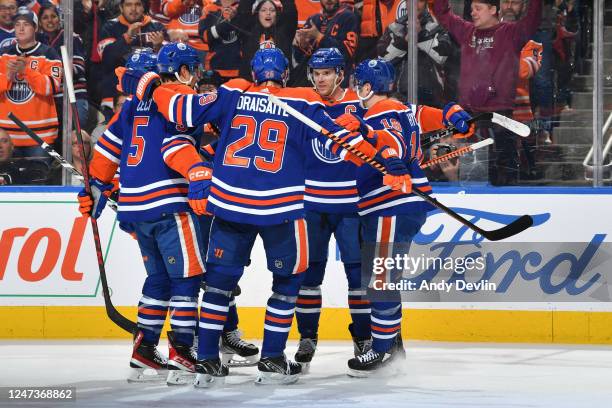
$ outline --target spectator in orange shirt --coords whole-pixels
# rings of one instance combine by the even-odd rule
[[[210,49],[207,44],[199,34],[199,21],[203,18],[205,5],[209,2],[203,0],[162,0],[161,5],[161,10],[164,16],[169,20],[165,25],[170,41],[187,43],[197,50],[202,54]]]
[[[33,12],[23,6],[18,11],[14,19],[15,27],[16,43],[4,49],[0,59],[0,125],[7,130],[15,146],[15,157],[42,157],[50,161],[45,151],[32,139],[8,118],[8,113],[13,112],[46,142],[51,144],[56,140],[58,132],[58,119],[53,96],[59,88],[62,75],[62,66],[58,55],[55,50],[37,41],[35,36],[38,25],[38,18]]]

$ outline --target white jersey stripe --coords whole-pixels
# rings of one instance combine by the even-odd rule
[[[174,214],[177,226],[177,231],[178,233],[183,260],[183,277],[185,278],[189,276],[189,256],[186,249],[185,236],[184,238],[182,221],[180,218],[179,214]]]
[[[314,186],[319,187],[355,187],[356,185],[356,180],[346,181],[335,182],[331,182],[312,180],[306,179],[305,182],[306,185]]]
[[[131,212],[142,211],[161,206],[173,203],[183,203],[181,202],[187,203],[188,201],[187,197],[171,197],[146,204],[142,205],[130,205],[123,203],[122,204],[120,199],[120,205],[118,210],[121,212]]]
[[[303,192],[305,188],[303,185],[299,186],[291,186],[277,189],[265,190],[253,190],[230,186],[219,179],[213,176],[212,179],[212,183],[228,191],[235,193],[246,195],[250,195],[254,196],[258,198],[262,196],[269,196],[285,194],[295,192]]]
[[[218,200],[215,197],[211,196],[208,199],[209,202],[217,206],[234,212],[250,214],[257,215],[265,215],[276,214],[298,210],[304,209],[304,205],[302,203],[288,206],[271,208],[270,209],[260,210],[243,207],[232,205],[222,202]]]
[[[140,193],[157,188],[169,185],[180,184],[188,184],[188,181],[184,178],[178,178],[174,179],[163,180],[149,184],[139,187],[132,187],[134,188],[126,187],[122,187],[121,192],[125,194],[131,194]]]

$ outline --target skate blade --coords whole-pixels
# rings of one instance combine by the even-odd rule
[[[405,373],[405,360],[400,359],[391,362],[376,370],[359,370],[348,368],[347,375],[354,378],[368,378],[375,375],[377,379],[378,378],[387,378],[395,376],[401,374]]]
[[[196,388],[211,388],[222,387],[225,383],[225,376],[219,377],[212,376],[208,374],[197,373],[193,382],[193,386]]]
[[[298,362],[301,366],[302,370],[301,369],[301,374],[309,374],[310,372],[310,362],[304,362],[306,363]]]
[[[298,381],[299,377],[299,374],[287,375],[279,373],[262,372],[260,370],[254,384],[263,385],[283,385],[292,384]]]
[[[231,353],[221,353],[221,360],[223,364],[229,367],[249,367],[257,365],[259,358],[259,353],[252,356],[243,357],[237,354]]]
[[[158,370],[150,368],[133,368],[131,373],[127,380],[128,383],[139,383],[158,382],[162,382],[166,379],[167,375],[167,370]]]
[[[166,380],[167,385],[172,386],[178,386],[182,385],[193,384],[195,379],[195,374],[196,373],[182,370],[169,370]]]

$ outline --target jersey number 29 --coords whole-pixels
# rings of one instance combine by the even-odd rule
[[[240,167],[250,167],[252,158],[238,154],[256,142],[261,150],[272,153],[270,158],[255,155],[253,162],[254,166],[259,170],[274,173],[278,172],[282,167],[288,129],[287,124],[284,122],[272,119],[265,119],[259,124],[253,116],[238,115],[233,118],[231,125],[232,129],[244,129],[244,135],[227,146],[224,156],[224,165]]]

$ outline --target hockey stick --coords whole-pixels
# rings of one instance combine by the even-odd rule
[[[466,154],[474,151],[483,147],[493,144],[494,142],[493,138],[489,138],[482,141],[466,146],[460,148],[450,153],[437,157],[426,162],[420,165],[421,169],[425,169],[431,167],[435,165]]]
[[[507,129],[521,137],[528,137],[531,133],[531,129],[525,124],[512,119],[494,112],[481,113],[474,116],[466,122],[470,124],[480,121],[489,120]],[[421,141],[424,146],[429,145],[436,141],[460,132],[452,125],[449,125],[448,127],[437,131],[425,133],[421,136]]]
[[[92,216],[90,217],[97,259],[102,286],[104,302],[107,314],[111,321],[129,333],[135,333],[137,329],[136,323],[128,319],[117,310],[112,303],[109,289],[106,274],[97,220]],[[83,159],[85,156],[84,146],[78,114],[72,78],[72,64],[68,56],[65,46],[61,46],[61,51],[64,69],[66,87],[68,92],[69,100],[76,129],[78,143]],[[90,195],[92,194],[91,186],[89,180],[89,170],[87,164],[83,168],[83,173],[85,188],[86,192]]]
[[[7,115],[18,127],[39,144],[41,148],[63,167],[80,180],[83,180],[83,176],[79,173],[77,169],[62,156],[19,119],[19,118],[11,112]],[[107,206],[117,213],[117,203],[110,199],[107,202]]]
[[[496,230],[488,231],[477,226],[451,209],[447,207],[436,199],[415,188],[413,192],[425,201],[436,207],[456,220],[491,241],[498,241],[510,237],[519,233],[530,227],[533,223],[532,217],[528,215],[524,215],[507,225]],[[289,114],[314,130],[329,138],[382,173],[386,175],[387,172],[383,165],[359,151],[355,149],[350,145],[312,120],[290,106],[273,95],[268,95],[270,101],[283,109]]]

